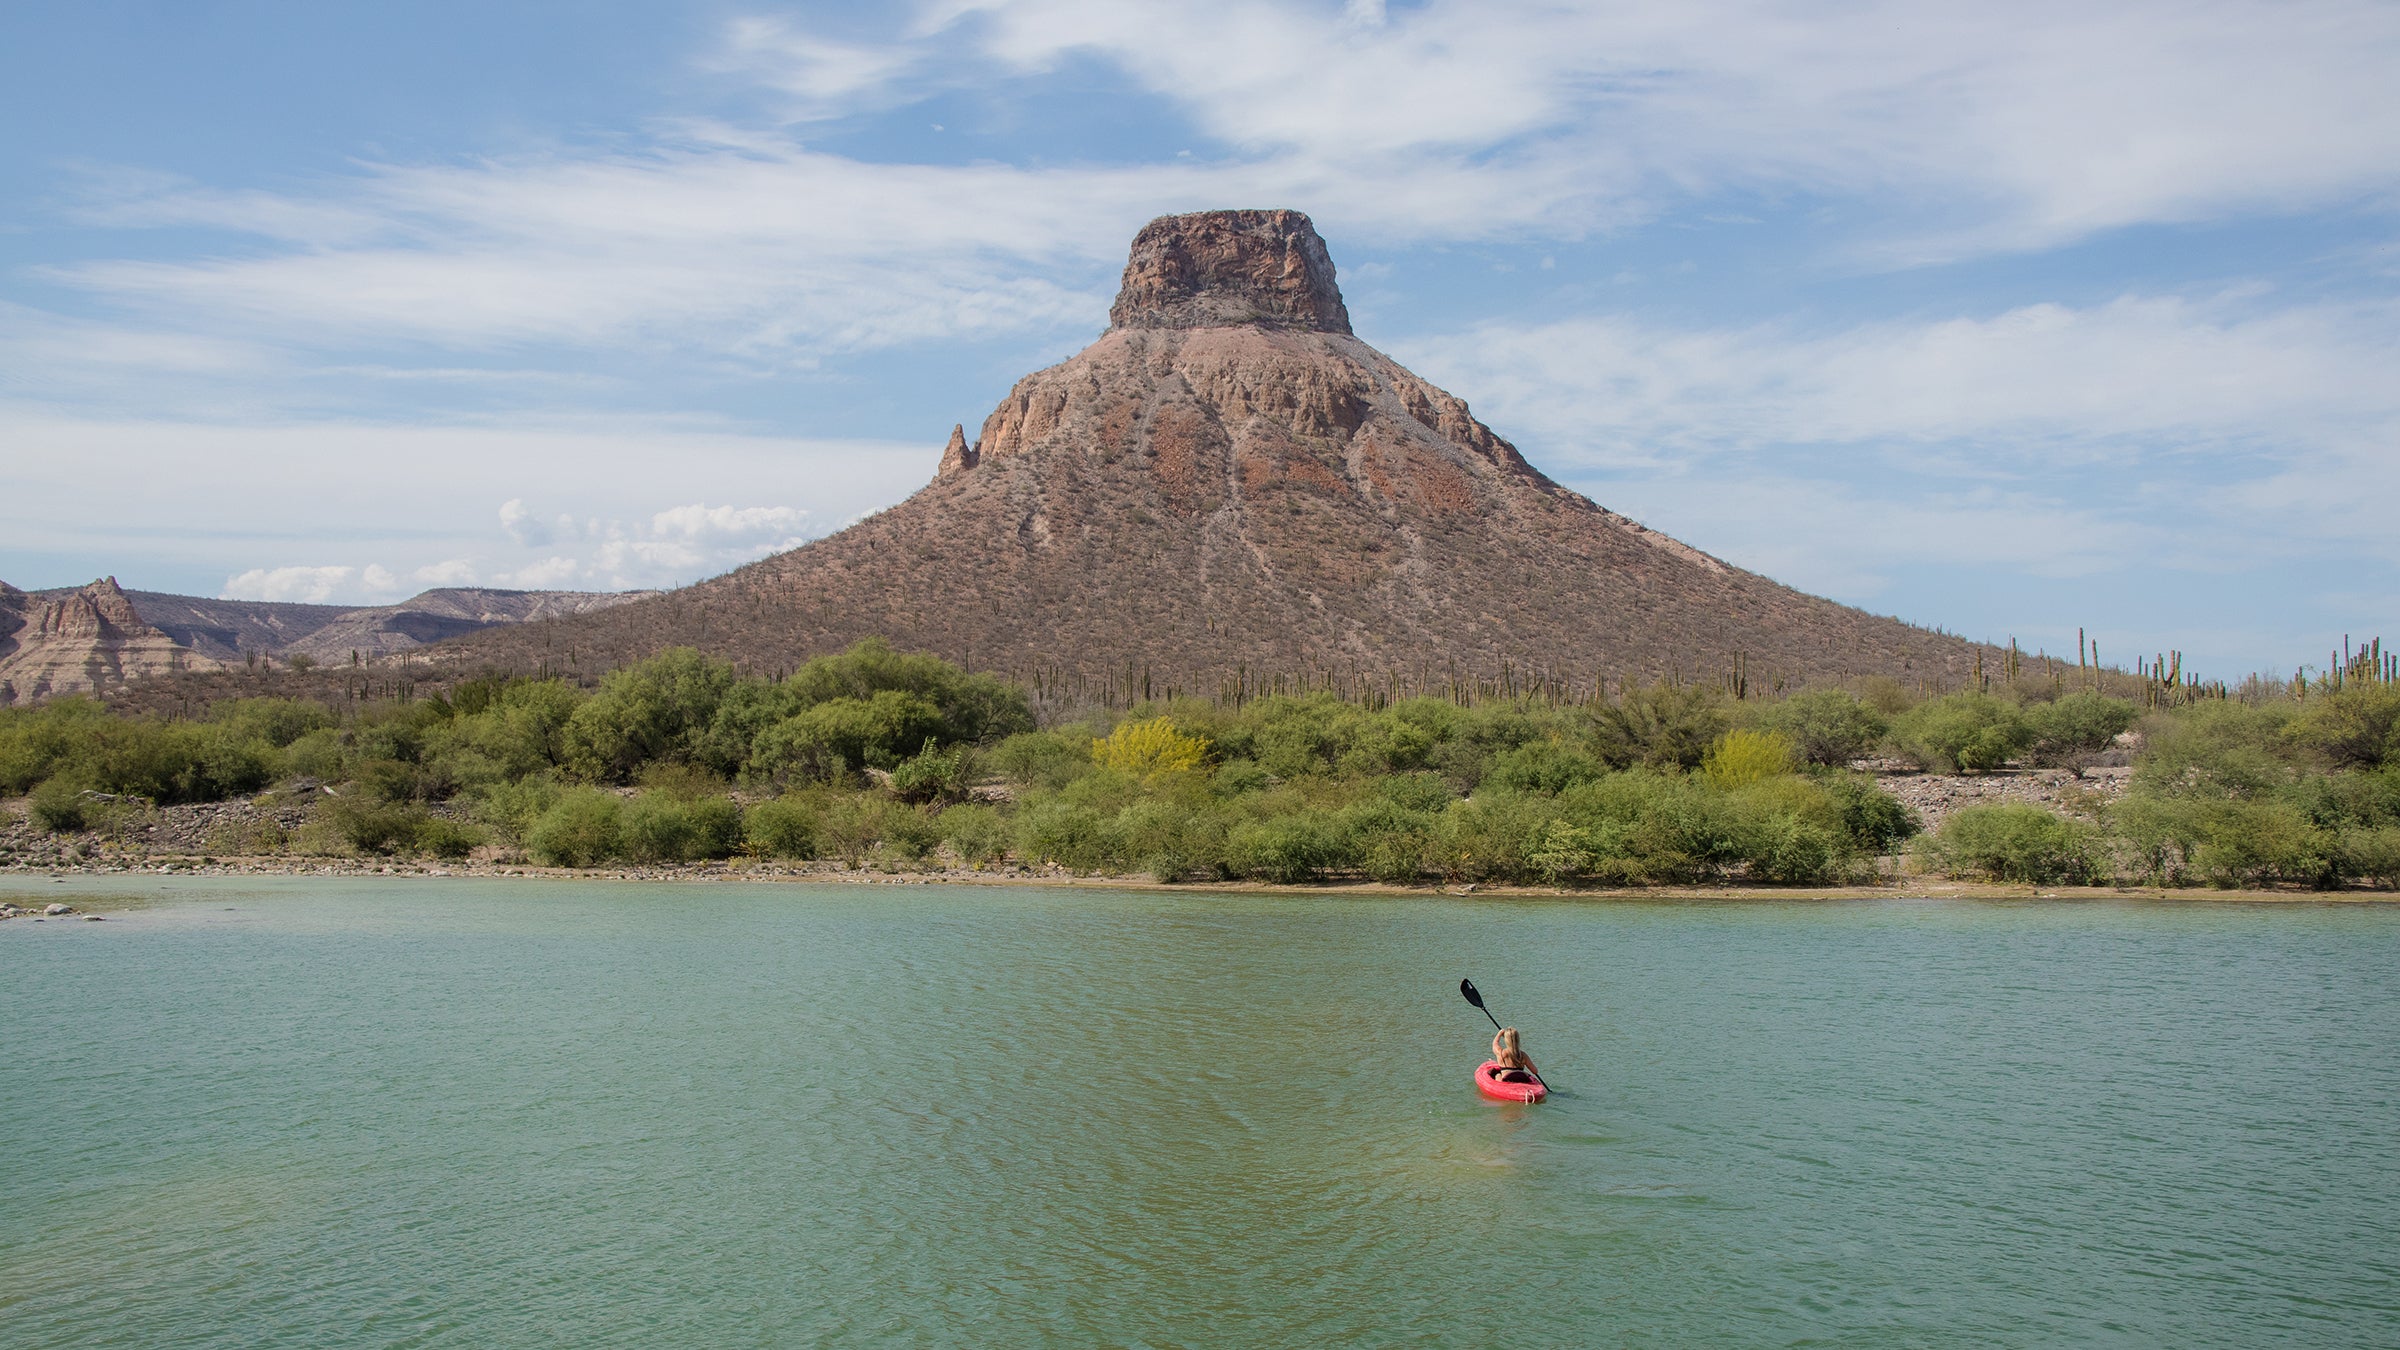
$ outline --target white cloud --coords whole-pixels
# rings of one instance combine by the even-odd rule
[[[752,543],[791,538],[799,534],[808,512],[790,507],[713,507],[696,503],[658,512],[651,518],[650,531],[657,536],[697,541]]]
[[[327,603],[347,589],[346,585],[357,569],[349,566],[329,565],[325,566],[288,566],[276,568],[255,568],[228,578],[218,598],[287,602]]]
[[[493,577],[496,584],[550,585],[523,572],[539,566],[594,589],[674,584],[727,568],[810,535],[809,521],[839,522],[899,500],[931,477],[942,439],[930,426],[921,443],[806,439],[746,433],[681,419],[496,419],[469,424],[398,426],[357,421],[203,423],[178,420],[101,420],[0,401],[0,539],[20,552],[123,559],[122,574],[142,558],[179,557],[187,568],[220,566],[229,591],[250,598],[327,598],[351,604],[393,598],[409,589]],[[404,472],[361,472],[359,466],[404,466]],[[207,583],[141,582],[157,590]]]
[[[1104,0],[958,0],[937,13],[984,20],[990,53],[1025,70],[1044,70],[1071,52],[1111,59],[1232,145],[1296,152],[1318,163],[1465,146],[1576,160],[1585,189],[1599,197],[1703,194],[1727,188],[1824,194],[1894,193],[1967,211],[1940,247],[2024,247],[2130,223],[2312,206],[2390,193],[2400,180],[2400,11],[2364,0],[2269,6],[2238,0],[2151,0],[2098,7],[2061,0],[2001,7],[1888,0],[1832,8],[1759,0],[1662,0],[1622,5],[1439,0],[1373,26],[1344,13],[1261,0],[1180,0],[1128,8]],[[1486,208],[1507,216],[1511,202],[1487,197]]]
[[[520,498],[512,498],[501,505],[498,515],[503,531],[522,547],[539,547],[548,544],[553,536],[549,526],[534,518]]]
[[[411,574],[411,580],[426,588],[471,586],[475,584],[476,570],[471,562],[463,558],[454,558],[416,568]]]
[[[1853,601],[1867,601],[1933,563],[2031,580],[2137,574],[2190,578],[2339,560],[2400,562],[2390,515],[2400,499],[2400,386],[2382,374],[2400,364],[2400,309],[2372,303],[2265,308],[2268,296],[2128,297],[2082,309],[2046,303],[1978,317],[1872,322],[1829,331],[1768,324],[1731,329],[1665,327],[1623,317],[1517,327],[1494,325],[1401,346],[1402,359],[1447,388],[1475,391],[1479,412],[1542,465],[1612,508],[1774,578]]]
[[[495,583],[504,587],[518,589],[557,589],[569,586],[583,574],[584,568],[578,561],[572,558],[554,556],[496,576]]]
[[[876,46],[827,40],[783,19],[753,16],[736,19],[727,28],[723,50],[708,64],[715,69],[749,75],[789,96],[784,112],[793,121],[819,120],[851,113],[865,104],[886,102],[896,97],[893,87],[902,77],[915,73],[923,58],[922,51],[904,42]]]
[[[1981,443],[2007,449],[2001,473],[2140,454],[2259,454],[2336,448],[2363,429],[2400,424],[2400,387],[2385,376],[2400,359],[2400,310],[2386,304],[2268,308],[2240,296],[2204,300],[2130,296],[2085,309],[2042,303],[1983,317],[1873,322],[1827,333],[1767,324],[1738,329],[1666,328],[1624,318],[1581,319],[1534,326],[1487,325],[1458,335],[1397,344],[1404,359],[1450,388],[1472,390],[1487,414],[1543,444],[1562,460],[1589,467],[1689,465],[1789,445]]]

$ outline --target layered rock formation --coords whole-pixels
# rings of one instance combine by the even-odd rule
[[[1178,683],[1231,671],[1545,670],[1583,681],[1748,671],[1758,679],[1962,673],[1973,658],[1967,643],[1790,590],[1640,526],[1547,479],[1456,399],[1353,336],[1326,247],[1305,216],[1289,211],[1224,211],[1160,219],[1137,236],[1107,333],[1071,360],[1022,379],[968,441],[955,430],[935,480],[906,501],[840,533],[692,587],[598,614],[466,639],[461,658],[523,665],[576,652],[585,671],[677,644],[695,644],[770,670],[873,634],[1002,671],[1152,669]]]
[[[654,594],[441,588],[389,606],[352,606],[212,599],[120,589],[112,577],[81,588],[27,592],[0,581],[0,706],[34,701],[56,694],[102,691],[153,675],[246,665],[261,657],[285,665],[299,658],[329,665],[390,656],[493,627],[590,612]]]
[[[162,631],[143,621],[112,576],[66,593],[35,596],[0,582],[0,707],[65,693],[97,691],[138,678],[175,672],[216,668],[220,663],[180,645]]]

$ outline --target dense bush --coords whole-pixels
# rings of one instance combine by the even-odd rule
[[[2033,763],[2082,769],[2095,756],[2109,749],[2118,736],[2133,726],[2139,714],[2132,702],[2081,690],[2050,702],[2032,704],[2024,710],[2026,748]]]
[[[1985,693],[1960,693],[1928,701],[1894,718],[1890,735],[1897,749],[1923,767],[1946,771],[1976,773],[1996,770],[2031,744],[2034,731],[2015,704]]]
[[[1705,754],[1700,771],[1710,784],[1722,790],[1733,790],[1796,771],[1800,757],[1792,740],[1781,732],[1737,729],[1721,737]]]
[[[532,823],[525,836],[526,846],[536,859],[550,866],[583,867],[597,865],[620,855],[623,802],[614,794],[590,788],[576,788],[564,793]]]
[[[751,854],[764,857],[805,860],[817,857],[819,832],[819,811],[809,802],[797,796],[783,796],[751,806],[744,816],[745,843]]]
[[[2091,826],[2030,805],[2011,803],[1965,807],[1949,816],[1925,842],[1924,858],[1941,871],[1955,875],[2034,884],[2083,884],[2105,879],[2105,866],[2100,858],[2097,831]]]
[[[735,852],[742,842],[742,813],[734,803],[724,798],[685,799],[653,790],[625,804],[618,818],[618,848],[624,858],[637,863],[668,863],[725,858]]]
[[[1786,736],[1806,763],[1839,768],[1873,751],[1889,729],[1888,720],[1873,706],[1842,690],[1818,690],[1795,695],[1769,707],[1761,717],[1762,725]]]

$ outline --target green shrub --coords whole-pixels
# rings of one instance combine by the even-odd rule
[[[430,818],[421,807],[404,803],[393,803],[354,795],[329,799],[318,809],[317,818],[330,827],[341,841],[361,853],[388,854],[413,851]]]
[[[1538,875],[1527,855],[1538,846],[1548,823],[1567,815],[1561,800],[1503,791],[1488,791],[1454,802],[1435,819],[1424,857],[1428,866],[1452,881],[1524,881]],[[1572,788],[1571,793],[1583,793],[1612,779]]]
[[[53,833],[74,833],[86,829],[90,818],[87,800],[80,789],[64,778],[53,778],[40,784],[30,796],[29,809],[31,819],[42,828]]]
[[[748,850],[756,856],[801,860],[813,859],[819,853],[819,811],[812,803],[796,795],[787,795],[756,804],[745,814],[745,835]]]
[[[917,754],[894,765],[891,771],[890,790],[900,800],[916,804],[964,801],[971,776],[968,749],[963,744],[942,752],[929,744]]]
[[[662,793],[645,793],[623,807],[618,822],[618,849],[630,860],[643,863],[666,863],[722,858],[734,852],[741,840],[741,812],[732,802],[719,796],[688,800]]]
[[[1970,692],[1951,695],[1924,703],[1893,720],[1891,738],[1900,751],[1922,767],[1948,772],[1987,772],[2000,767],[2031,744],[2032,731],[2016,707],[1990,695]]]
[[[2225,802],[2211,804],[2201,811],[2198,846],[2189,857],[2193,870],[2213,885],[2224,887],[2259,886],[2280,883],[2325,886],[2336,880],[2337,836],[2314,825],[2298,809],[2282,802]]]
[[[1722,791],[1732,791],[1769,778],[1794,773],[1799,759],[1792,740],[1779,731],[1738,729],[1726,733],[1706,752],[1699,772],[1710,785]]]
[[[1926,843],[1924,857],[1932,866],[1949,875],[2034,884],[2090,884],[2103,878],[2095,828],[2030,805],[2009,803],[1965,807],[1949,816]]]
[[[1526,860],[1535,877],[1553,886],[1566,886],[1590,875],[1598,868],[1609,851],[1594,830],[1563,820],[1552,820],[1543,825],[1526,853]]]
[[[280,779],[307,777],[325,781],[337,781],[347,776],[346,769],[347,753],[341,731],[330,728],[323,728],[306,733],[284,748],[274,769],[275,776]]]
[[[946,808],[936,818],[943,839],[968,865],[979,866],[999,860],[1008,850],[1012,832],[1010,822],[992,806],[980,804],[965,804]]]
[[[579,776],[594,782],[625,782],[646,762],[663,759],[689,762],[701,758],[703,740],[736,677],[732,666],[688,648],[677,648],[605,674],[597,691],[573,710],[562,731],[559,744],[565,761]]]
[[[2134,703],[2086,690],[2068,694],[2052,702],[2032,705],[2024,709],[2029,757],[2037,764],[2081,769],[2095,756],[2109,749],[2118,736],[2132,727],[2139,716]]]
[[[1399,793],[1378,795],[1353,804],[1343,812],[1343,825],[1350,837],[1349,850],[1359,868],[1376,881],[1396,885],[1415,884],[1424,876],[1426,851],[1432,842],[1436,810],[1447,805],[1446,789],[1440,798],[1429,798],[1429,794],[1408,792],[1404,786]],[[1406,777],[1394,781],[1405,784]]]
[[[2371,828],[2352,828],[2339,831],[2336,846],[2339,870],[2343,876],[2365,879],[2381,889],[2400,888],[2400,826],[2382,826]]]
[[[1229,865],[1237,874],[1254,879],[1286,884],[1297,884],[1322,880],[1327,872],[1353,868],[1358,860],[1352,841],[1338,822],[1313,812],[1241,823],[1230,832],[1226,844]]]
[[[2337,769],[2376,769],[2388,763],[2400,763],[2400,684],[2354,682],[2335,692],[2311,697],[2289,727],[2291,736],[2299,744],[2319,752]]]
[[[1116,863],[1112,825],[1114,812],[1104,814],[1095,808],[1051,797],[1030,801],[1017,816],[1014,851],[1029,862],[1052,863],[1078,871],[1110,870]]]
[[[271,698],[234,699],[214,705],[208,712],[208,722],[223,727],[237,738],[276,749],[284,749],[310,733],[333,728],[336,722],[331,710],[324,705],[308,700]]]
[[[879,795],[845,794],[834,797],[827,805],[820,819],[820,847],[841,857],[846,864],[857,867],[869,853],[882,851],[906,858],[919,858],[939,841],[939,832],[931,818],[912,808]]]
[[[1218,870],[1222,862],[1229,823],[1219,808],[1203,794],[1187,793],[1145,797],[1122,806],[1110,823],[1106,853],[1115,868],[1139,868],[1164,883],[1181,880],[1198,870]]]
[[[788,696],[803,709],[839,699],[872,701],[880,693],[902,693],[933,710],[936,726],[927,733],[944,743],[981,744],[1033,729],[1033,721],[1023,688],[991,675],[968,673],[932,655],[897,652],[881,639],[869,637],[842,653],[810,660],[783,683]],[[924,737],[912,736],[895,743],[897,754],[913,752]]]
[[[1823,786],[1838,809],[1841,825],[1855,851],[1871,855],[1889,854],[1920,831],[1921,825],[1914,812],[1867,776],[1856,774],[1843,774],[1823,779]]]
[[[1745,862],[1747,875],[1752,879],[1781,884],[1826,884],[1845,878],[1849,853],[1846,840],[1819,822],[1788,813],[1765,816],[1747,842]]]
[[[1872,752],[1890,728],[1887,720],[1875,707],[1842,690],[1820,690],[1799,694],[1770,706],[1762,717],[1763,726],[1787,736],[1802,759],[1811,764],[1838,768]]]
[[[835,781],[848,769],[863,767],[889,768],[905,755],[922,749],[939,736],[942,727],[938,709],[922,697],[903,691],[883,690],[866,699],[839,698],[816,704],[760,733],[752,754],[752,774],[785,780]]]
[[[1059,789],[1093,768],[1089,751],[1092,738],[1061,731],[1031,731],[1011,735],[994,746],[985,760],[989,768],[1020,786]]]
[[[418,850],[436,857],[454,861],[465,859],[485,841],[485,835],[474,827],[445,819],[431,818],[421,823],[415,834],[414,844]]]
[[[1723,695],[1714,689],[1662,682],[1648,687],[1626,690],[1620,698],[1599,711],[1595,727],[1603,758],[1616,767],[1640,765],[1656,768],[1697,769],[1708,749],[1730,728],[1731,720]]]
[[[565,792],[535,820],[526,835],[526,846],[538,859],[551,866],[574,867],[593,866],[617,856],[620,851],[620,823],[624,808],[620,799],[611,793],[591,788],[579,788]]]
[[[1482,776],[1481,785],[1518,791],[1555,795],[1579,784],[1601,778],[1609,771],[1598,759],[1583,750],[1555,739],[1529,742],[1493,756]]]
[[[527,777],[510,782],[501,782],[482,789],[476,807],[477,817],[500,832],[508,840],[523,844],[535,821],[559,801],[563,790],[547,777]]]
[[[2291,783],[2296,775],[2292,743],[2285,733],[2292,717],[2289,706],[2278,704],[2253,705],[2227,700],[2205,702],[2152,717],[2143,724],[2143,750],[2136,762],[2135,789],[2156,796],[2216,798],[2258,798]]]

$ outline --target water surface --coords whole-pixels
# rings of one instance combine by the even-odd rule
[[[477,881],[154,879],[113,883],[110,923],[0,924],[9,1045],[0,1060],[0,1342],[12,1346],[1040,1344],[2318,1344],[2400,1344],[2400,913],[2384,907],[1834,903],[1653,904],[1204,896],[1086,891]],[[1472,974],[1562,1092],[1539,1108],[1484,1103],[1467,1080],[1490,1029],[1454,992]]]

